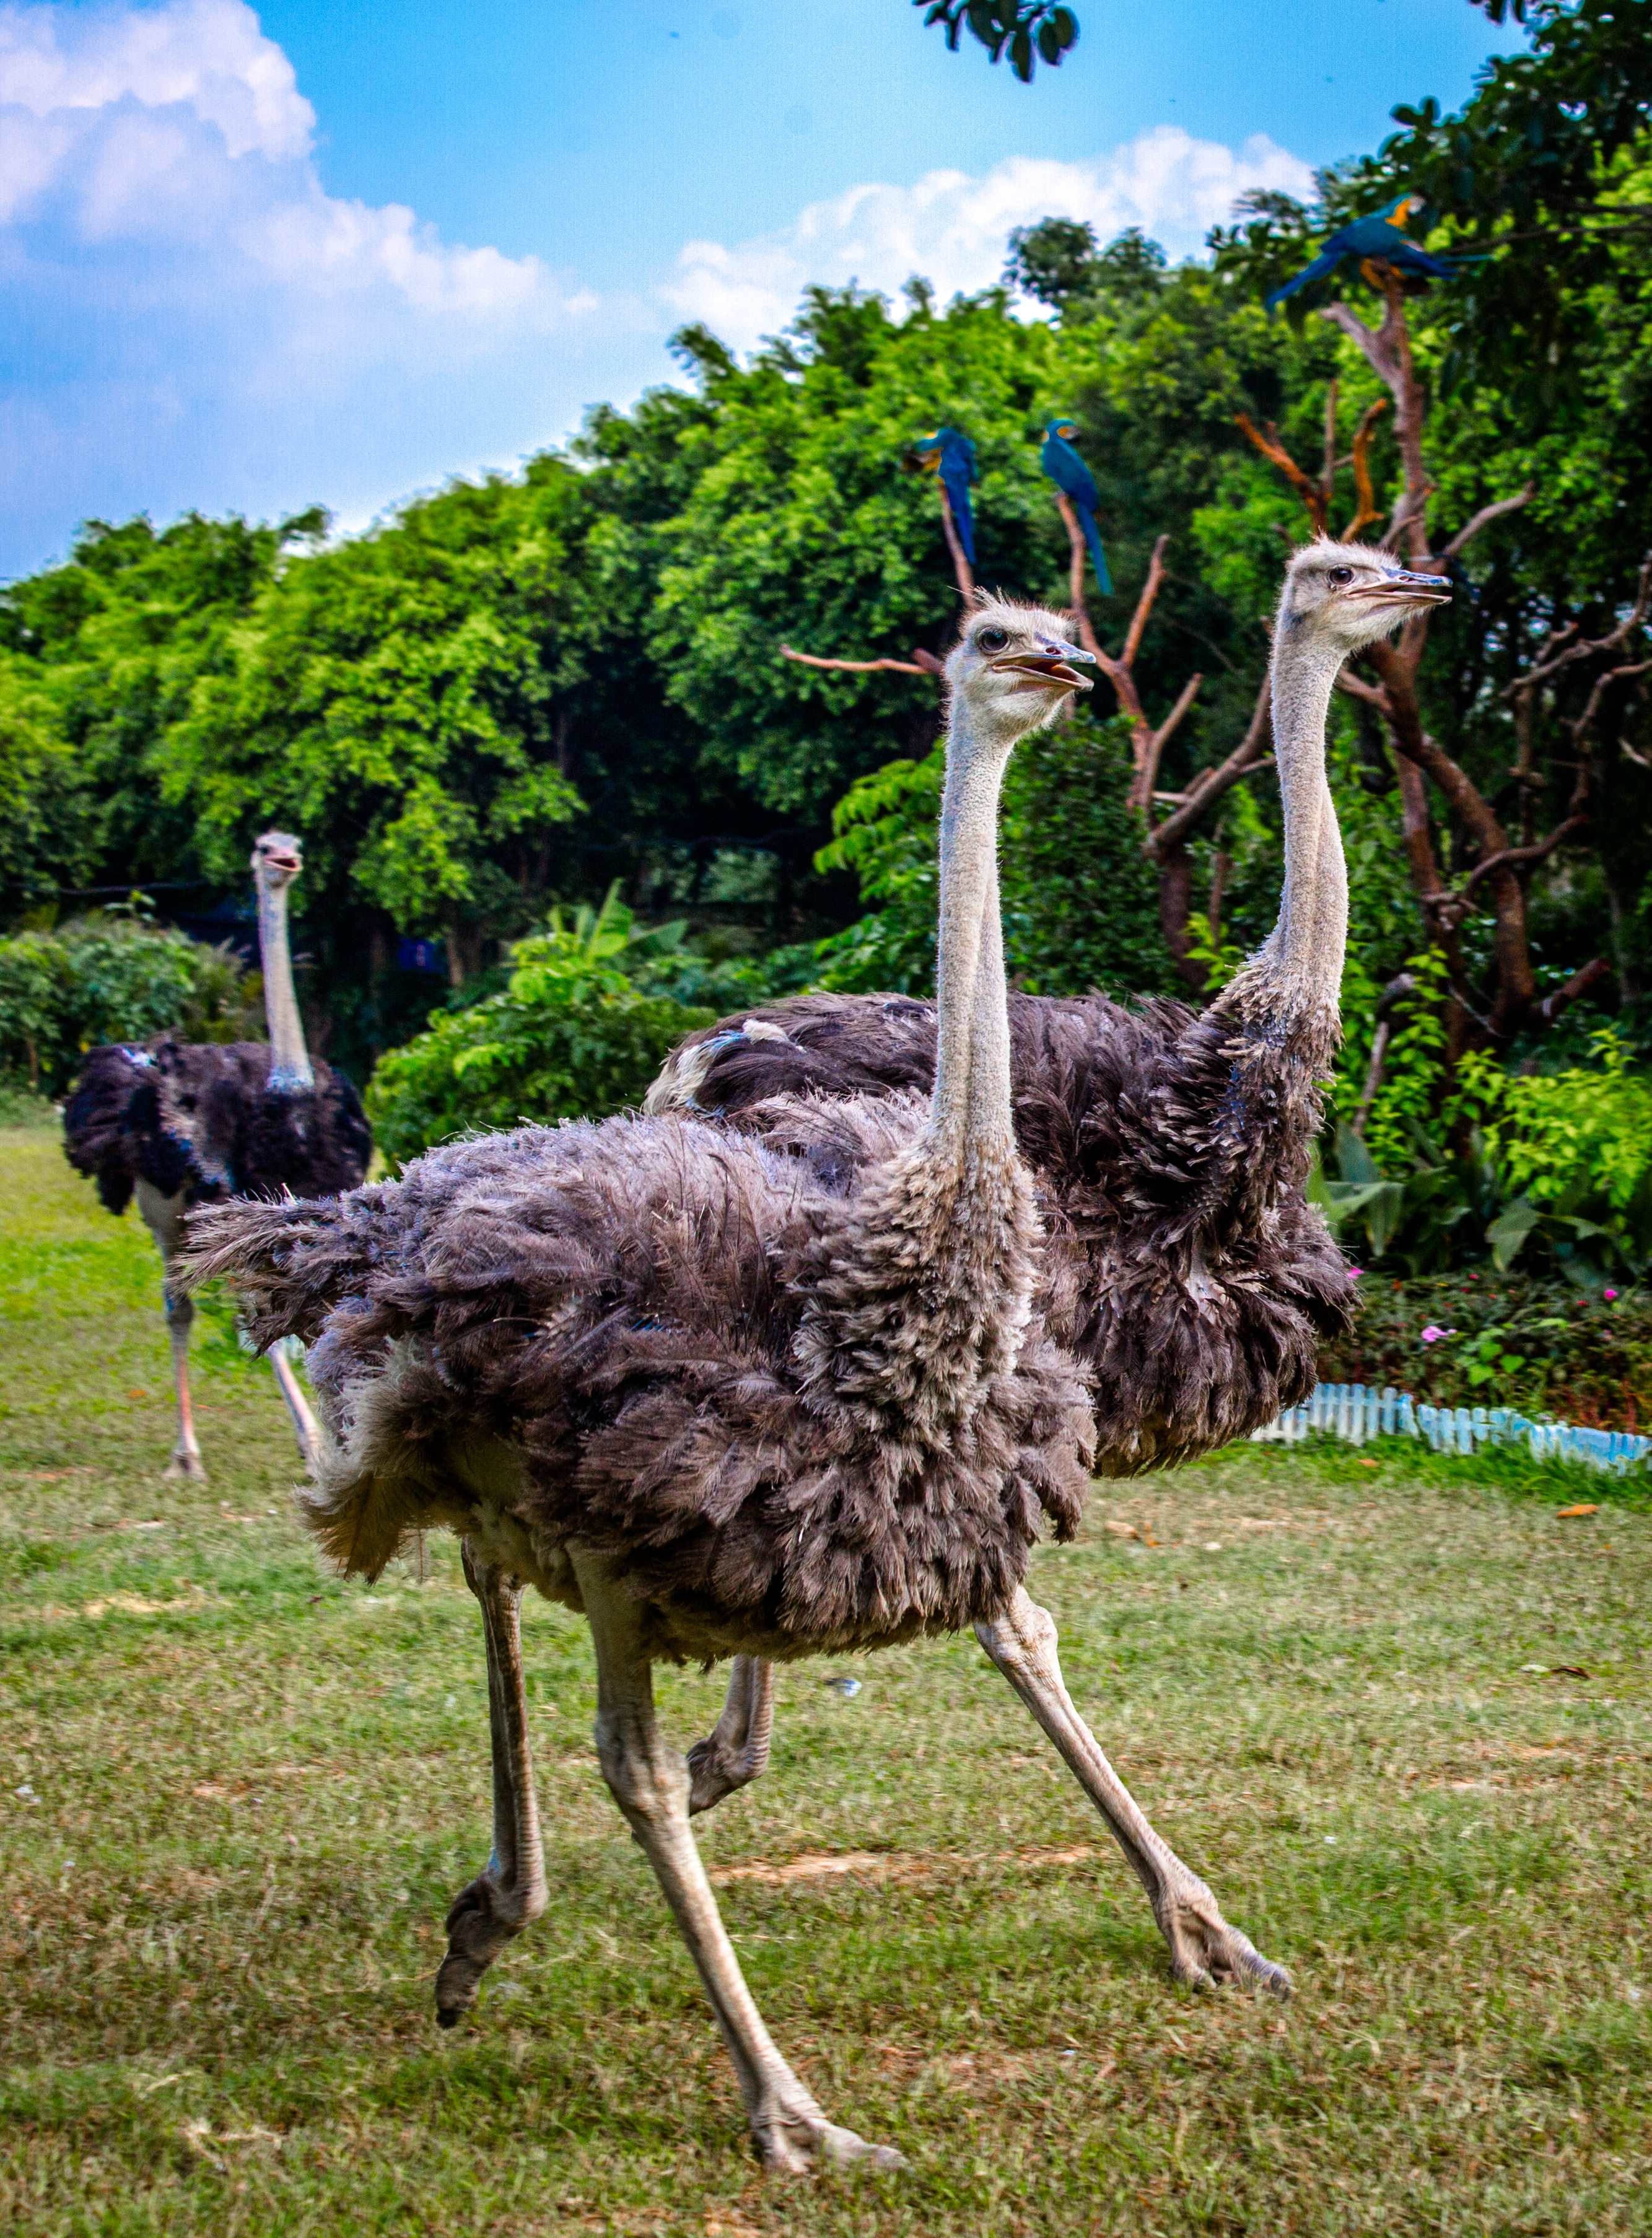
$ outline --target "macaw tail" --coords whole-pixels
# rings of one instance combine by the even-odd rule
[[[1264,308],[1270,314],[1282,302],[1317,280],[1328,275],[1341,262],[1341,255],[1325,252],[1315,258],[1307,267],[1265,298]]]
[[[975,567],[976,558],[973,529],[973,519],[967,482],[961,480],[943,479],[943,484],[962,551],[971,567]]]
[[[1100,594],[1110,595],[1113,587],[1104,548],[1094,515],[1087,506],[1076,502],[1075,508],[1087,544]]]

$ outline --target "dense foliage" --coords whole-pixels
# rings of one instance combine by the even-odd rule
[[[86,1048],[109,1042],[137,1042],[172,1030],[191,1040],[224,1043],[265,1038],[261,983],[228,946],[212,947],[135,917],[109,914],[70,921],[52,933],[30,931],[0,940],[0,1082],[55,1096],[70,1083]]]
[[[393,1163],[403,1163],[432,1146],[464,1132],[605,1113],[638,1102],[671,1045],[716,1014],[639,988],[620,966],[635,950],[638,965],[647,962],[651,942],[635,937],[630,913],[611,892],[600,913],[584,910],[571,925],[555,915],[547,931],[515,944],[505,988],[461,1010],[436,1013],[426,1032],[380,1060],[366,1099],[378,1147]]]

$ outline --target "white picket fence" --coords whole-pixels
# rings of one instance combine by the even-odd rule
[[[1652,1453],[1652,1438],[1549,1421],[1536,1421],[1505,1407],[1434,1407],[1388,1387],[1379,1392],[1363,1385],[1318,1384],[1309,1400],[1251,1434],[1253,1441],[1296,1443],[1313,1431],[1359,1444],[1381,1434],[1423,1437],[1437,1452],[1470,1453],[1486,1446],[1524,1440],[1535,1458],[1563,1458],[1619,1474],[1640,1467]]]

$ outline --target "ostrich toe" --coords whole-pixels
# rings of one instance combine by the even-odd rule
[[[515,1936],[526,1920],[510,1916],[517,1909],[485,1871],[459,1893],[443,1923],[449,1937],[448,1950],[438,1973],[435,1990],[438,2024],[451,2029],[474,2003],[480,1979],[497,1956]]]
[[[1208,1887],[1190,1877],[1188,1884],[1168,1892],[1154,1908],[1170,1950],[1172,1977],[1188,1987],[1204,1990],[1226,1983],[1252,1983],[1286,2000],[1293,1994],[1288,1970],[1259,1953],[1242,1932],[1226,1923]]]

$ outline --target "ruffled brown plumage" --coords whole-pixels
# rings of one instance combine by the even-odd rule
[[[1243,990],[1199,1015],[1171,1001],[1127,1010],[1102,997],[1008,997],[1017,1146],[1033,1173],[1047,1231],[1035,1305],[1048,1334],[1082,1361],[1093,1381],[1099,1473],[1127,1475],[1205,1453],[1265,1423],[1312,1392],[1318,1346],[1345,1328],[1352,1300],[1345,1260],[1304,1191],[1322,1109],[1316,1081],[1329,1062],[1335,1023],[1308,1022],[1291,1031],[1244,1012]],[[928,1092],[935,1067],[935,1006],[909,998],[813,994],[730,1017],[679,1044],[650,1095],[651,1109],[681,1108],[783,1142],[796,1135],[795,1102]],[[823,1146],[833,1141],[829,1124],[812,1122]],[[845,1136],[835,1155],[849,1160],[853,1140]]]
[[[311,1371],[331,1438],[308,1507],[311,1525],[345,1566],[374,1575],[410,1532],[434,1521],[474,1529],[491,1496],[462,1448],[489,1440],[517,1458],[506,1520],[532,1547],[535,1581],[559,1591],[557,1549],[572,1539],[624,1559],[633,1591],[655,1610],[661,1652],[780,1656],[876,1645],[964,1626],[1004,1606],[1043,1527],[1072,1534],[1087,1485],[1091,1430],[1085,1380],[1021,1298],[988,1302],[975,1385],[953,1401],[906,1394],[915,1420],[904,1423],[810,1380],[799,1332],[820,1304],[822,1251],[859,1264],[864,1190],[923,1130],[922,1105],[905,1098],[794,1111],[788,1141],[763,1142],[677,1117],[522,1129],[431,1152],[402,1177],[335,1201],[210,1209],[192,1222],[192,1277],[232,1280],[259,1341],[293,1333],[315,1342]]]

